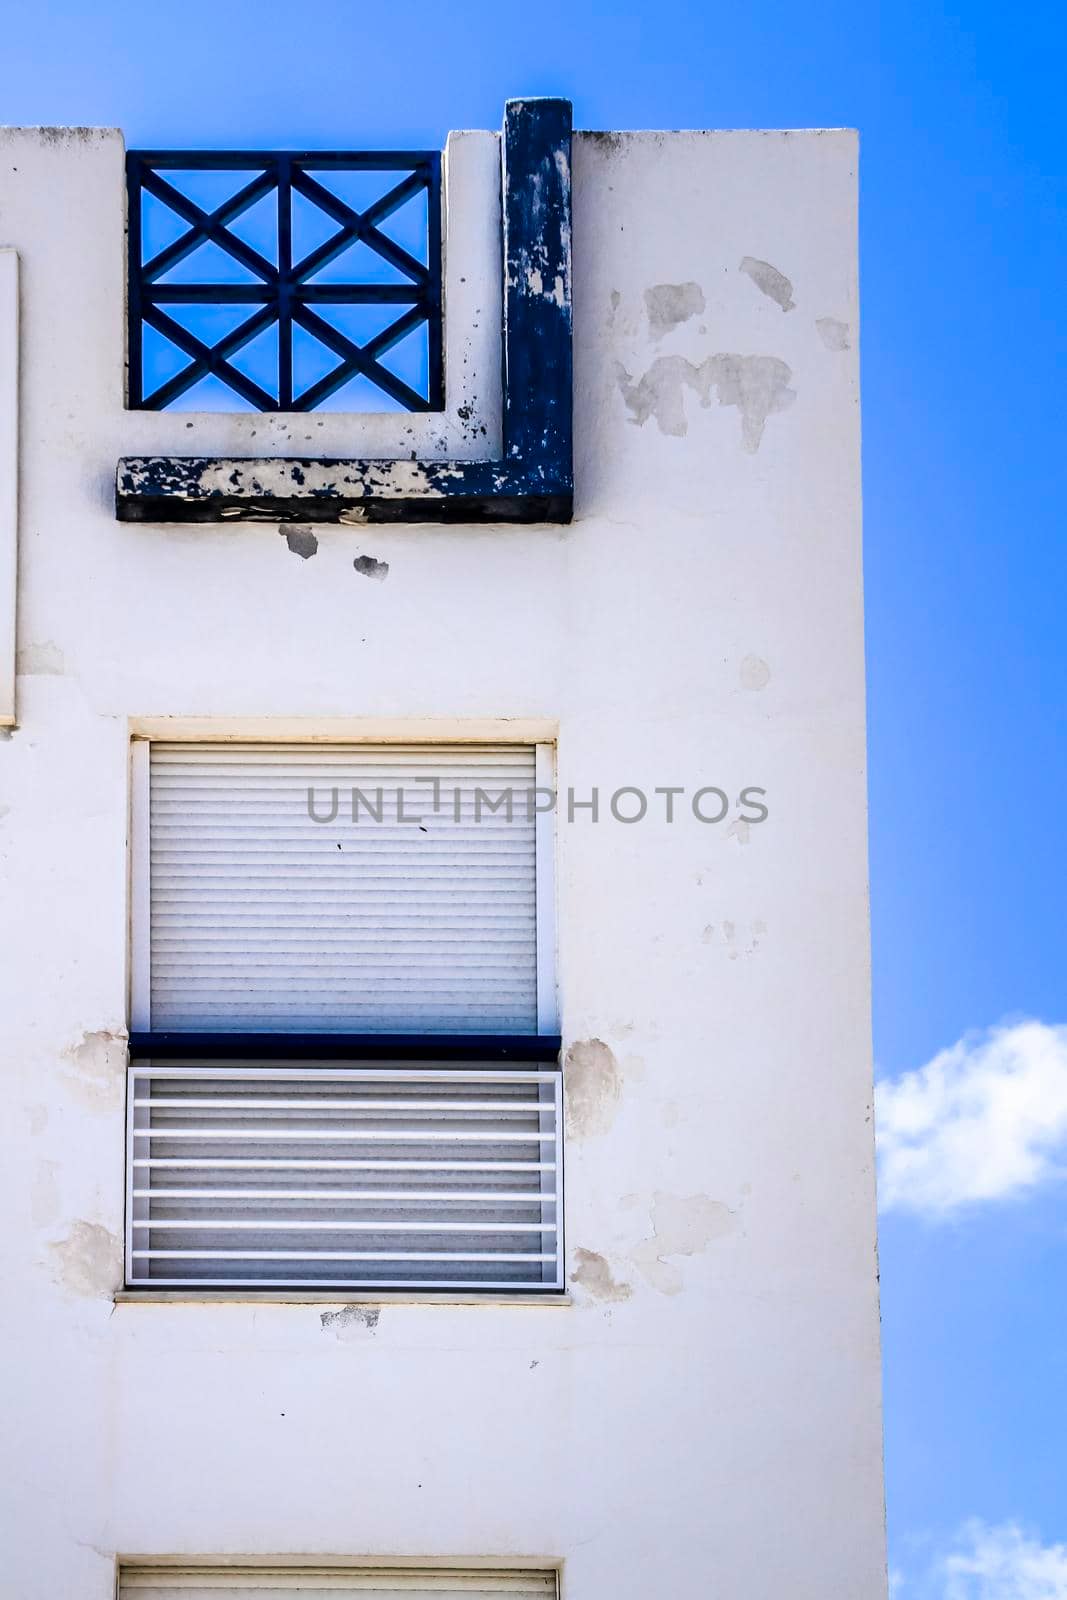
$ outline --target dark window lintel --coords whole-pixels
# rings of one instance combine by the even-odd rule
[[[561,1048],[560,1035],[392,1033],[259,1033],[168,1031],[132,1031],[128,1040],[131,1058],[160,1060],[327,1061],[416,1061],[429,1063],[496,1063],[515,1066],[557,1064]]]

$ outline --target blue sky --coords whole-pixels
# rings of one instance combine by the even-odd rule
[[[300,9],[270,0],[189,0],[167,7],[120,0],[40,0],[6,15],[0,65],[0,112],[7,123],[117,123],[137,146],[439,146],[449,127],[498,126],[504,98],[525,92],[569,95],[580,127],[857,125],[862,137],[862,307],[876,1054],[881,1077],[900,1080],[883,1101],[892,1167],[882,1238],[891,1558],[903,1592],[985,1600],[1064,1600],[1067,1589],[1067,1498],[1063,1493],[1067,1423],[1067,1233],[1058,1176],[1067,1142],[1067,1034],[1020,1028],[985,1039],[980,1031],[1032,1017],[1051,1027],[1064,1019],[1062,812],[1067,778],[1064,493],[1064,143],[1061,124],[1065,21],[1054,6],[786,3],[574,2],[561,10],[410,1],[400,10],[324,0]],[[966,1035],[972,1042],[921,1077],[918,1070]]]

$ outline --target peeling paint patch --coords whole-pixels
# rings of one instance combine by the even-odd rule
[[[68,1081],[86,1104],[94,1109],[112,1109],[121,1104],[125,1086],[128,1037],[123,1029],[104,1029],[84,1034],[79,1042],[63,1052],[70,1065]]]
[[[829,317],[815,319],[815,326],[824,345],[829,351],[842,352],[850,349],[850,329],[848,323]]]
[[[793,370],[780,358],[722,353],[710,357],[698,366],[681,356],[659,356],[636,384],[627,370],[617,363],[616,372],[619,389],[635,424],[641,427],[653,415],[662,434],[681,437],[689,431],[684,402],[686,388],[696,393],[702,408],[709,408],[713,390],[720,406],[735,406],[741,414],[742,446],[748,454],[758,451],[768,417],[786,410],[796,400],[796,391],[789,387]]]
[[[710,1244],[735,1232],[738,1226],[737,1215],[729,1207],[702,1194],[685,1197],[656,1192],[650,1212],[652,1237],[638,1244],[632,1256],[634,1264],[650,1284],[661,1293],[674,1295],[682,1289],[684,1280],[681,1270],[670,1258],[677,1256],[692,1256],[703,1252]]]
[[[629,1299],[633,1292],[630,1284],[615,1279],[608,1261],[603,1255],[578,1246],[574,1253],[575,1264],[571,1274],[571,1281],[586,1291],[593,1299],[609,1302],[621,1302]]]
[[[380,1307],[362,1304],[349,1304],[336,1311],[326,1311],[321,1314],[320,1323],[323,1331],[332,1331],[339,1342],[352,1342],[373,1334],[379,1322],[381,1313]]]
[[[567,302],[565,281],[562,275],[557,274],[551,288],[546,287],[540,269],[535,266],[528,268],[526,276],[526,286],[530,294],[547,299],[563,309]]]
[[[283,523],[279,526],[279,532],[285,539],[289,550],[305,560],[315,555],[318,550],[318,538],[314,532],[291,524]]]
[[[383,581],[387,578],[389,571],[389,563],[379,560],[367,555],[362,555],[354,559],[353,564],[354,570],[361,575],[376,581]]]
[[[617,383],[633,422],[642,427],[651,415],[655,417],[661,433],[681,437],[687,433],[688,427],[683,401],[683,386],[687,384],[692,388],[698,388],[698,369],[682,356],[658,357],[640,380],[635,383],[630,373],[620,364],[616,364]]]
[[[720,946],[725,949],[728,959],[735,961],[741,956],[749,957],[758,953],[767,932],[766,922],[755,918],[746,929],[739,929],[733,921],[725,920],[719,925],[707,924],[700,938],[703,944]],[[743,838],[738,834],[738,843],[747,843],[747,836]]]
[[[36,644],[32,643],[17,651],[16,672],[20,675],[62,675],[66,672],[65,660],[62,652],[51,640]]]
[[[705,310],[705,297],[701,286],[695,282],[690,281],[678,284],[659,284],[645,290],[644,297],[650,330],[653,338],[659,339],[681,323]]]
[[[67,1237],[49,1246],[56,1268],[56,1281],[72,1293],[88,1297],[110,1297],[121,1284],[123,1271],[123,1250],[121,1240],[103,1225],[79,1220],[74,1222]]]
[[[599,1135],[608,1132],[614,1121],[621,1090],[621,1079],[616,1058],[610,1049],[601,1039],[574,1042],[567,1052],[564,1065],[564,1084],[568,1134],[575,1138]]]
[[[778,304],[784,313],[794,309],[796,304],[793,298],[793,286],[790,280],[770,263],[750,256],[744,256],[739,265],[740,271],[748,276],[760,291]]]
[[[758,655],[751,654],[745,656],[740,665],[740,678],[742,687],[747,690],[757,691],[765,688],[771,677],[770,669],[766,661]]]

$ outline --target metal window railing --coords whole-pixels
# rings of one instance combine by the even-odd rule
[[[128,1073],[126,1276],[130,1287],[364,1289],[372,1290],[549,1291],[562,1289],[562,1078],[559,1071],[532,1065],[505,1068],[336,1064],[331,1061],[263,1063],[134,1061]]]
[[[134,409],[240,409],[305,412],[320,409],[435,411],[443,408],[440,158],[437,152],[134,152],[128,154],[128,404]]]

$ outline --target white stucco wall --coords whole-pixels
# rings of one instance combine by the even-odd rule
[[[533,1559],[561,1561],[565,1600],[714,1596],[724,1600],[876,1600],[884,1591],[866,882],[854,135],[844,132],[577,135],[574,149],[577,518],[571,527],[325,529],[306,560],[272,526],[152,527],[116,523],[110,491],[119,454],[306,452],[292,419],[156,417],[123,412],[123,144],[115,132],[17,131],[0,135],[0,238],[22,261],[18,729],[0,737],[0,826],[5,1158],[2,1165],[7,1462],[3,1590],[22,1600],[110,1597],[116,1553]],[[770,815],[762,825],[661,820],[560,823],[558,893],[562,1026],[571,1054],[567,1189],[571,1304],[382,1305],[379,1318],[330,1319],[330,1304],[116,1304],[122,1230],[128,746],[132,730],[192,727],[228,734],[477,733],[503,719],[558,733],[560,789],[679,786],[763,787]],[[473,136],[467,185],[454,187],[449,260],[477,260],[472,304],[494,306],[495,142]],[[407,455],[406,419],[329,419],[315,448]],[[467,365],[491,413],[495,333]],[[389,564],[384,582],[352,569],[363,553]]]

